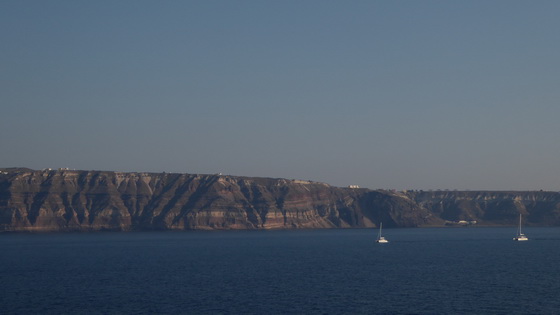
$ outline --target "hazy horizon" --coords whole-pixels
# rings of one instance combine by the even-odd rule
[[[560,190],[559,147],[556,137],[560,133],[557,79],[560,73],[559,1],[234,1],[5,1],[0,2],[0,114],[0,167],[65,168],[88,170],[214,174],[311,180],[337,186],[357,185],[369,189],[454,190]]]

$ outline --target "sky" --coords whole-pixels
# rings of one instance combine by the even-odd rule
[[[237,0],[166,1],[2,0],[0,6],[0,167],[61,168],[134,172],[222,173],[232,175],[311,180],[338,186],[357,185],[371,189],[560,190],[560,86],[560,1],[476,1],[419,1]]]

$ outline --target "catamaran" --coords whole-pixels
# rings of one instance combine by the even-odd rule
[[[516,237],[513,238],[513,240],[518,241],[526,241],[529,239],[522,233],[521,229],[522,215],[520,214],[519,220],[519,224],[517,233]]]
[[[376,241],[378,243],[388,243],[388,240],[383,237],[381,233],[382,233],[382,223],[380,223],[380,227],[378,237]]]

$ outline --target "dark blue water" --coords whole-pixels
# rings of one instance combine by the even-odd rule
[[[50,234],[0,234],[0,314],[202,314],[273,314],[278,313],[323,314],[361,313],[366,314],[406,313],[429,314],[485,313],[498,314],[557,314],[560,310],[560,228],[526,228],[529,242],[513,242],[515,228],[449,228],[445,229],[388,229],[384,231],[390,244],[375,244],[376,230],[249,231],[237,232],[160,232],[138,233]]]

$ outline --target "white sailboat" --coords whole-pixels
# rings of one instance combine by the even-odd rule
[[[382,234],[382,223],[380,223],[380,227],[378,237],[376,241],[378,243],[388,243],[388,240],[383,237]]]
[[[526,241],[529,239],[522,233],[521,229],[522,215],[520,214],[519,220],[519,224],[517,233],[516,237],[513,238],[513,240],[518,241]]]

